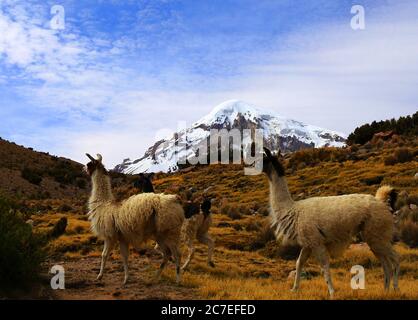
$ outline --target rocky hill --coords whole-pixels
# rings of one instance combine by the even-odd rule
[[[88,179],[83,172],[83,166],[80,164],[71,160],[36,151],[31,148],[24,147],[0,138],[0,193],[12,198],[23,199],[56,198],[72,198],[86,193],[88,188]]]

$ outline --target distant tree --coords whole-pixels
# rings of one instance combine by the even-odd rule
[[[357,128],[348,136],[347,141],[348,145],[357,144],[364,144],[372,139],[374,135],[379,132],[388,131],[394,131],[397,135],[414,136],[418,135],[418,112],[416,112],[411,116],[401,117],[398,119],[393,119],[381,121],[378,122],[374,121],[370,124],[365,124]]]

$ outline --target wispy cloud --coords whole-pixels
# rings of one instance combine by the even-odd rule
[[[175,129],[178,121],[185,121],[190,124],[208,112],[214,105],[235,97],[272,110],[282,115],[331,129],[348,132],[363,122],[411,113],[417,109],[418,61],[418,5],[411,1],[379,1],[378,7],[371,4],[366,8],[366,31],[353,31],[350,27],[350,2],[308,1],[305,5],[295,6],[290,2],[244,1],[238,9],[232,1],[193,5],[178,1],[101,1],[83,6],[71,1],[64,1],[67,17],[65,31],[56,31],[49,28],[49,2],[2,1],[0,8],[0,29],[8,32],[0,32],[0,93],[3,97],[0,107],[0,116],[6,120],[0,134],[22,143],[81,161],[85,152],[101,152],[111,167],[126,157],[138,157],[153,141],[157,133],[164,128]]]

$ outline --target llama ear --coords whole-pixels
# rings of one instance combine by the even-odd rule
[[[272,153],[271,152],[268,148],[264,147],[263,148],[265,153],[268,158],[272,158]]]
[[[91,161],[95,161],[95,160],[90,154],[86,153],[86,155]]]
[[[98,160],[101,164],[102,160],[102,155],[98,154],[97,155],[97,162]]]

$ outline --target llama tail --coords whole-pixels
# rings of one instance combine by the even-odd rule
[[[395,205],[397,198],[397,192],[393,187],[386,185],[384,185],[379,188],[376,193],[375,197],[379,200],[389,204],[393,211],[394,209],[395,211]]]

